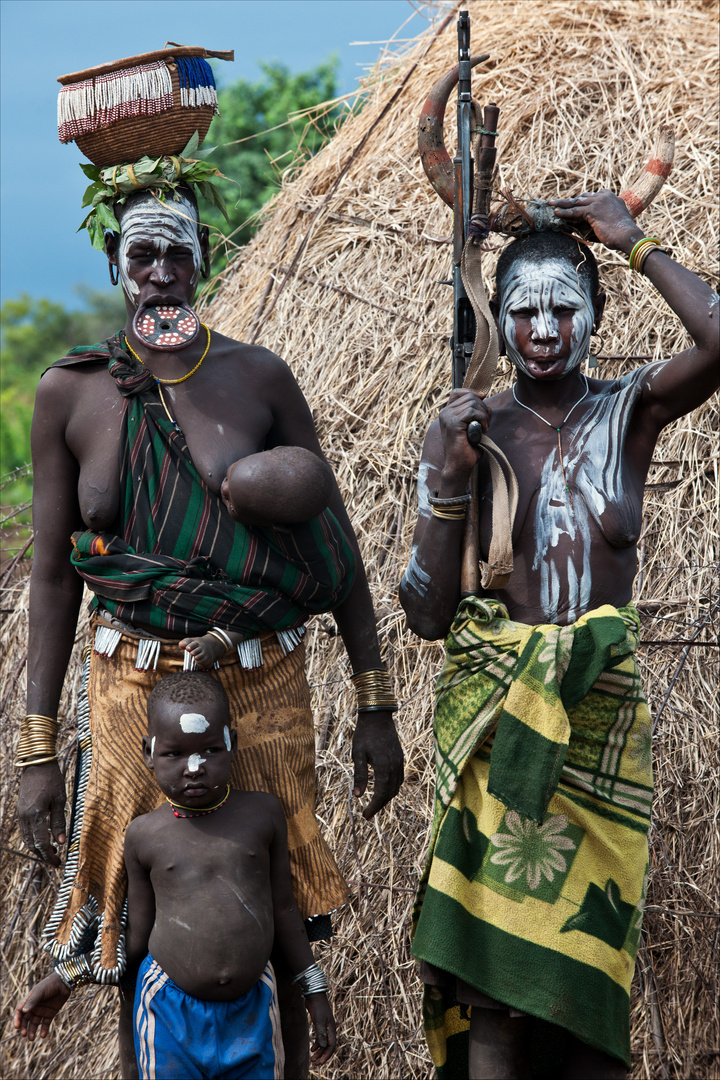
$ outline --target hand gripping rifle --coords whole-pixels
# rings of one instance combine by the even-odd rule
[[[489,58],[489,54],[469,56],[470,25],[468,11],[461,11],[458,20],[458,63],[433,86],[420,116],[418,144],[424,170],[439,196],[453,208],[453,335],[451,339],[453,388],[466,386],[485,396],[491,388],[498,357],[497,333],[485,294],[481,271],[482,244],[490,232],[489,209],[496,155],[495,140],[499,109],[493,102],[482,109],[471,97],[471,68]],[[461,572],[461,595],[504,588],[512,571],[512,528],[517,502],[517,481],[506,457],[475,421],[468,426],[468,440],[474,445],[481,445],[488,458],[493,488],[492,531],[487,562],[479,563],[478,466],[473,469]],[[444,115],[449,93],[458,84],[457,118],[458,147],[452,164],[443,141]]]

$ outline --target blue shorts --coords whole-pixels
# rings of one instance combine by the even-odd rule
[[[206,1001],[188,995],[174,983],[149,954],[139,968],[134,1005],[134,1041],[141,1080],[204,1080],[218,1078],[233,1080],[277,1080],[283,1076],[284,1058],[274,972],[269,961],[256,986],[234,1001]]]

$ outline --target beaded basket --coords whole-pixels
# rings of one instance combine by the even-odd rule
[[[58,99],[58,127],[60,142],[74,142],[91,162],[101,168],[137,161],[143,156],[156,157],[179,154],[197,130],[201,143],[217,110],[217,98],[214,80],[207,58],[234,60],[234,51],[211,51],[199,46],[179,46],[168,42],[171,47],[127,58],[59,77],[62,87]]]

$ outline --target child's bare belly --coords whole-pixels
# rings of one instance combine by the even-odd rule
[[[238,998],[256,984],[270,957],[274,936],[272,900],[267,867],[248,867],[246,860],[236,860],[211,867],[206,864],[199,875],[197,866],[187,876],[181,869],[169,876],[167,871],[161,876],[169,880],[157,882],[155,870],[152,875],[156,898],[156,918],[149,942],[149,952],[174,982],[189,995],[207,1000],[229,1001]],[[256,861],[266,863],[266,859],[259,855]]]

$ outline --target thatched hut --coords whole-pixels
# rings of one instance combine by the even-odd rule
[[[365,85],[366,102],[322,152],[286,179],[257,236],[232,262],[205,316],[213,327],[236,338],[261,341],[288,360],[308,398],[364,550],[385,652],[403,705],[397,719],[407,755],[407,781],[392,807],[369,824],[359,817],[350,796],[349,740],[354,716],[347,661],[329,619],[315,619],[309,637],[310,680],[316,696],[319,813],[354,895],[327,953],[342,1047],[322,1076],[426,1078],[431,1070],[420,1026],[419,987],[408,947],[409,914],[426,844],[433,788],[430,732],[433,682],[443,656],[440,644],[423,643],[406,631],[395,595],[414,522],[415,473],[423,434],[449,387],[449,291],[437,282],[449,275],[451,216],[423,177],[416,151],[417,117],[431,83],[455,61],[454,19],[439,20],[399,55],[388,55]],[[644,618],[640,656],[655,722],[656,797],[647,914],[634,987],[633,1054],[635,1077],[718,1077],[720,1046],[716,945],[718,938],[718,762],[714,694],[717,672],[718,573],[716,403],[710,403],[664,432],[649,476],[635,597]],[[674,171],[642,223],[696,273],[717,282],[717,127],[718,95],[717,2],[698,0],[470,0],[474,44],[493,56],[474,78],[474,96],[501,106],[499,186],[546,196],[605,185],[622,191],[643,165],[659,123],[673,123],[678,141]],[[18,564],[6,583],[0,692],[6,719],[0,794],[4,839],[2,892],[3,1077],[116,1077],[113,998],[102,988],[79,993],[46,1043],[29,1049],[12,1038],[8,1010],[44,968],[36,939],[57,878],[22,852],[14,821],[15,780],[10,762],[11,733],[23,710],[27,570]],[[686,346],[686,335],[665,303],[612,252],[599,252],[608,301],[598,374],[611,376]],[[62,708],[69,721],[66,759],[71,761],[73,705],[79,680],[76,661],[68,677]],[[88,632],[84,623],[78,633],[78,651]]]

